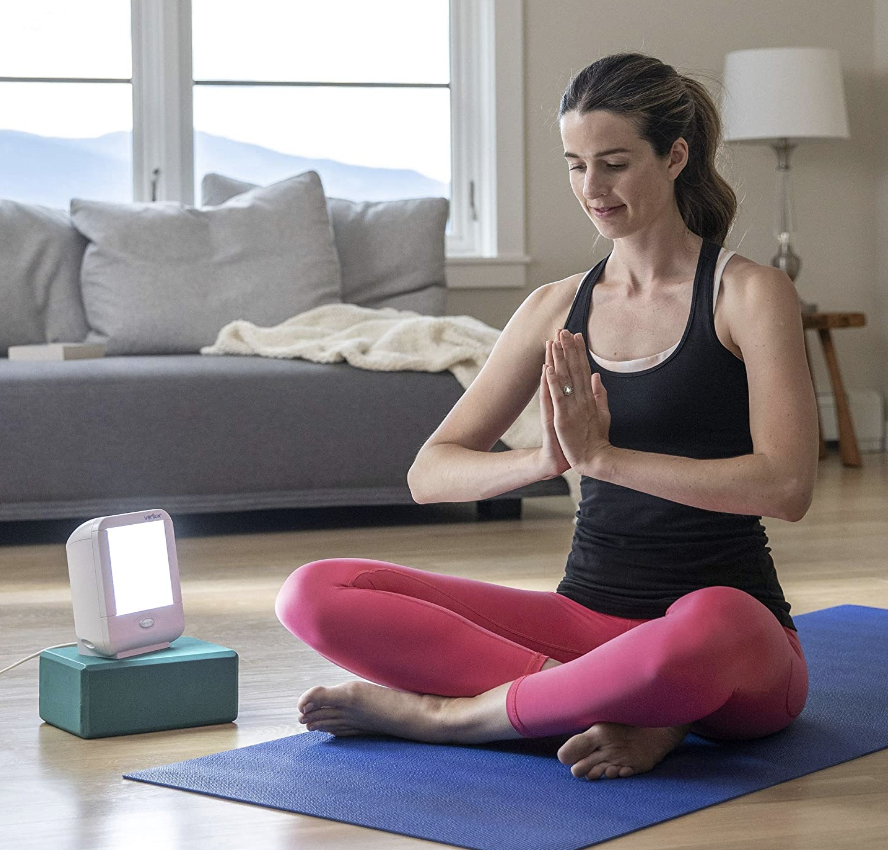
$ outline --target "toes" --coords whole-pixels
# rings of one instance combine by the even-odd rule
[[[587,747],[586,752],[578,752],[570,753],[570,758],[564,757],[563,758],[559,750],[559,760],[566,764],[571,766],[571,772],[576,776],[584,776],[592,769],[599,765],[605,765],[609,763],[603,750],[595,746],[591,750]],[[590,742],[589,747],[592,746]]]
[[[571,768],[571,773],[574,777],[591,779],[606,778],[621,778],[631,776],[635,771],[632,767],[612,764],[599,756],[584,759],[574,764]]]
[[[614,766],[606,763],[601,763],[588,770],[584,773],[580,773],[580,777],[584,777],[589,780],[594,780],[604,778],[616,778],[618,769]]]
[[[564,764],[573,764],[592,755],[592,754],[598,747],[598,742],[596,737],[586,732],[574,736],[567,741],[557,752],[558,759]]]
[[[571,768],[571,774],[578,778],[585,776],[599,768],[603,770],[607,763],[602,758],[591,757],[582,760],[574,764]]]
[[[335,709],[327,708],[312,711],[305,714],[299,715],[298,722],[305,724],[329,721],[333,721],[341,719],[341,712]]]
[[[587,772],[584,778],[591,779],[598,779],[605,778],[609,779],[618,778],[625,778],[633,775],[634,771],[631,767],[602,763]]]
[[[297,701],[297,708],[300,712],[305,713],[305,707],[312,703],[314,708],[320,708],[324,703],[328,696],[326,689],[322,686],[315,686],[303,693]]]
[[[591,779],[597,779],[606,777],[607,769],[612,766],[602,762],[601,764],[597,765],[587,772],[586,776]]]
[[[321,716],[317,717],[308,717],[303,723],[309,731],[321,730],[322,731],[329,731],[335,726],[343,726],[344,722],[342,718],[338,716]]]
[[[632,775],[634,771],[631,767],[616,765],[609,765],[606,770],[605,773],[606,778],[624,778]]]

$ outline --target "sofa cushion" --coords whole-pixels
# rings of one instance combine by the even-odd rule
[[[327,364],[256,357],[205,357],[198,355],[170,355],[50,362],[0,361],[0,434],[0,520],[98,516],[157,507],[176,513],[363,504],[413,504],[406,475],[420,447],[462,395],[462,388],[451,372],[377,372],[358,369],[346,363]],[[522,488],[515,495],[565,494],[568,488],[561,476]]]
[[[87,242],[72,225],[66,211],[0,199],[0,339],[0,355],[6,355],[9,345],[83,341],[88,331],[80,295],[79,279],[81,263]]]
[[[2,428],[8,438],[0,442],[0,518],[27,516],[27,503],[81,503],[96,511],[100,504],[120,513],[135,504],[180,509],[224,509],[229,503],[241,509],[320,504],[411,503],[406,474],[418,450],[463,392],[451,373],[373,372],[349,366],[255,357],[205,357],[194,355],[118,357],[51,363],[9,361],[0,370],[0,408],[6,412]]]
[[[340,300],[341,274],[320,178],[312,171],[244,193],[216,208],[201,209],[174,202],[124,204],[72,199],[70,216],[75,227],[90,240],[82,263],[81,284],[87,320],[91,328],[88,341],[106,342],[109,354],[168,354],[195,352],[214,341],[220,329],[231,320],[244,319],[263,325],[274,325],[298,313]]]
[[[443,315],[446,297],[445,278],[445,232],[449,203],[446,198],[424,198],[393,201],[361,202],[328,197],[327,202],[342,270],[342,298],[344,302],[372,308],[390,307],[401,310],[410,310],[427,315]],[[202,203],[206,206],[220,204],[240,193],[253,189],[257,185],[209,172],[202,179]]]

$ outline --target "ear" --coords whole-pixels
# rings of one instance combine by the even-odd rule
[[[688,163],[689,157],[689,150],[687,142],[683,137],[679,137],[673,144],[672,148],[669,155],[670,159],[668,170],[673,179],[677,179]]]

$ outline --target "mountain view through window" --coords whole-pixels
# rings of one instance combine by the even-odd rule
[[[202,175],[210,171],[263,185],[311,169],[318,171],[328,195],[363,201],[450,195],[450,136],[449,3],[445,0],[389,0],[371,5],[359,0],[341,0],[323,7],[311,2],[251,0],[247,15],[242,0],[192,0],[192,24],[195,199]],[[0,197],[66,209],[72,196],[120,202],[132,201],[132,59],[129,4],[120,0],[32,0],[27,4],[4,4],[0,14]]]

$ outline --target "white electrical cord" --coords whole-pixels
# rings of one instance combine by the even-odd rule
[[[9,666],[1,670],[0,671],[1,675],[25,662],[38,656],[44,651],[52,649],[78,645],[76,643],[68,643],[51,646],[32,654]]]

